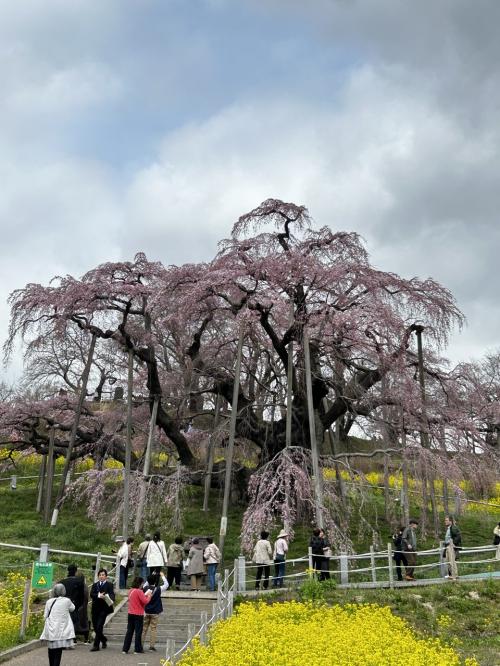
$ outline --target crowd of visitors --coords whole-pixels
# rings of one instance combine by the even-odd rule
[[[216,590],[216,573],[221,560],[221,552],[211,537],[194,537],[187,546],[180,535],[167,548],[158,531],[151,535],[147,533],[134,552],[134,539],[117,537],[116,541],[120,544],[117,553],[118,583],[120,589],[126,589],[129,573],[133,570],[134,576],[128,595],[128,610],[127,627],[122,649],[123,653],[128,653],[134,639],[134,653],[144,653],[144,644],[149,632],[149,651],[156,651],[157,629],[160,615],[163,611],[162,595],[167,589],[180,590],[183,570],[189,579],[191,591],[200,591],[204,575],[208,591]],[[68,575],[53,587],[51,598],[46,602],[44,614],[45,621],[41,639],[47,641],[49,666],[59,666],[63,649],[74,649],[77,636],[82,636],[84,643],[89,643],[90,629],[88,615],[88,604],[91,600],[91,623],[94,635],[91,652],[107,648],[107,639],[104,633],[105,620],[114,609],[115,591],[106,569],[102,568],[97,572],[97,580],[88,588],[84,578],[75,564],[68,566]],[[269,589],[271,566],[274,565],[273,587],[283,587],[288,549],[289,532],[282,528],[272,546],[269,531],[263,530],[254,547],[252,561],[256,564],[255,590]],[[398,526],[393,535],[393,555],[398,580],[414,581],[417,564],[417,520],[412,518],[406,526]],[[445,578],[455,581],[458,577],[457,562],[462,545],[461,532],[452,515],[446,515],[444,521],[444,546],[442,557],[447,571]],[[321,581],[328,580],[330,576],[329,564],[332,553],[330,543],[323,528],[315,528],[309,542],[314,575]],[[496,558],[500,559],[500,522],[493,528],[493,544],[497,546]]]

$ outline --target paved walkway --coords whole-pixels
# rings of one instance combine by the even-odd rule
[[[160,658],[164,655],[159,652],[155,653],[147,652],[142,655],[136,655],[132,654],[124,655],[119,647],[111,646],[104,650],[97,652],[90,652],[88,645],[79,644],[74,650],[65,650],[62,655],[61,666],[152,666],[160,666]],[[16,657],[5,663],[9,666],[41,666],[48,665],[48,657],[47,648],[43,647],[31,651]]]

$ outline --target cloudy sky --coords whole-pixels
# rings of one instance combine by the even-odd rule
[[[7,295],[30,281],[46,283],[55,273],[79,275],[102,261],[130,259],[139,250],[168,264],[207,259],[215,252],[217,240],[228,235],[235,219],[270,196],[307,205],[317,224],[362,233],[376,266],[408,276],[434,277],[452,290],[468,320],[466,331],[454,337],[448,352],[454,361],[476,357],[499,346],[500,312],[498,265],[500,194],[500,39],[500,4],[495,0],[424,0],[414,3],[391,0],[150,0],[0,0],[0,338],[4,341],[8,319]],[[10,378],[19,371],[18,360],[8,372]]]

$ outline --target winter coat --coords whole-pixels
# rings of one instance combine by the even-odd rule
[[[403,532],[402,537],[402,541],[403,551],[410,551],[415,552],[417,549],[417,545],[416,532],[412,528],[408,526]]]
[[[261,539],[257,541],[254,550],[253,557],[253,561],[257,564],[264,565],[268,565],[272,563],[272,550],[271,543],[267,540]]]
[[[288,550],[288,544],[285,539],[280,537],[276,541],[274,545],[273,556],[276,561],[277,556],[285,558]]]
[[[41,640],[53,641],[76,638],[73,623],[70,614],[76,608],[69,598],[65,597],[57,597],[48,600],[46,603],[44,613],[45,622],[43,631],[40,637]]]
[[[140,543],[138,547],[136,556],[138,560],[146,559],[146,552],[149,546],[151,540],[145,540]]]
[[[326,540],[322,537],[313,535],[310,540],[309,544],[312,550],[312,554],[318,556],[324,556],[324,551],[327,546]]]
[[[204,554],[205,564],[216,564],[220,563],[221,559],[221,554],[219,549],[216,544],[212,543],[205,548]]]
[[[167,556],[164,542],[161,540],[157,541],[151,540],[146,552],[147,564],[148,567],[162,567],[166,565],[167,560]]]
[[[119,558],[120,562],[120,566],[126,567],[128,563],[129,557],[129,547],[127,543],[123,543],[120,547],[118,551],[117,556]]]
[[[184,554],[184,550],[183,546],[179,544],[174,543],[169,546],[167,556],[167,566],[172,567],[181,567],[183,559]]]
[[[203,549],[199,547],[193,545],[189,551],[189,564],[187,570],[187,576],[196,575],[200,575],[204,574]]]
[[[75,610],[71,612],[71,616],[76,633],[84,633],[89,630],[88,621],[88,591],[83,575],[77,576],[70,576],[60,581],[64,585],[66,592],[65,596],[71,600],[75,607]]]

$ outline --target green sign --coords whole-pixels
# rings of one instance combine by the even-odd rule
[[[53,564],[46,562],[34,562],[32,572],[32,589],[46,589],[52,587],[53,579]]]

